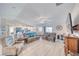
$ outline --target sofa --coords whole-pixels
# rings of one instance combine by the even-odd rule
[[[28,43],[38,40],[39,40],[40,37],[39,36],[36,36],[32,37],[28,37],[27,42]]]
[[[55,42],[56,38],[56,33],[45,33],[44,35],[44,39],[50,41]]]

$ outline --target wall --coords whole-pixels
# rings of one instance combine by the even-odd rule
[[[7,33],[8,29],[8,26],[6,24],[6,19],[2,17],[0,19],[0,29],[3,33],[4,36],[7,36],[8,35],[8,31]]]
[[[52,28],[53,32],[54,32],[58,34],[68,33],[67,32],[67,28],[66,24],[67,16],[69,14],[65,13],[67,14],[64,14],[64,17],[62,14],[62,17],[53,19],[52,17],[51,21],[52,19],[52,23],[48,22],[48,24],[47,22],[48,26],[51,26],[53,29]],[[64,28],[61,30],[57,30],[56,27],[58,25],[60,25]],[[47,25],[46,24],[46,26],[47,26]]]
[[[76,4],[74,8],[71,13],[72,15],[73,26],[74,25],[79,24],[79,4]]]

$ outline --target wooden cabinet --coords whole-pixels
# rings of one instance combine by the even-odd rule
[[[69,54],[68,53],[72,55],[77,55],[79,52],[79,38],[71,37],[65,37],[64,43],[65,45],[64,44],[65,55]]]

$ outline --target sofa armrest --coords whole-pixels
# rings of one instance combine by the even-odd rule
[[[16,47],[17,51],[17,55],[21,52],[23,47],[24,47],[24,41],[16,41],[16,43],[12,46],[15,47]]]

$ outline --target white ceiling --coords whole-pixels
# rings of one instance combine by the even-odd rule
[[[68,18],[67,17],[67,14],[73,10],[71,9],[73,9],[75,4],[68,3],[64,3],[58,6],[57,7],[55,3],[20,3],[22,4],[18,3],[20,4],[16,3],[17,4],[13,3],[13,4],[8,3],[10,4],[5,3],[7,4],[0,3],[0,16],[3,18],[5,18],[9,20],[18,20],[16,21],[21,22],[25,24],[38,25],[38,26],[41,25],[53,25],[51,24],[57,22],[61,23],[62,20],[65,21],[64,19]]]

